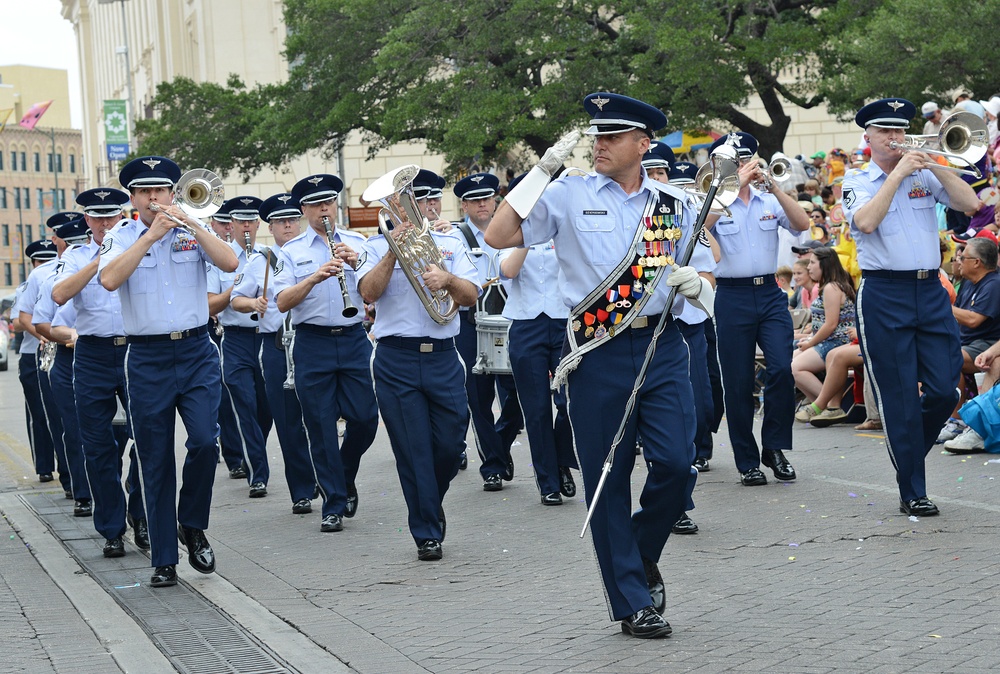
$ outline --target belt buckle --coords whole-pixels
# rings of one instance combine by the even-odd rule
[[[756,286],[760,286],[764,285],[764,277],[762,276],[756,276],[758,277],[753,277],[753,285]]]
[[[127,338],[123,336],[117,336],[113,338],[113,346],[124,346],[127,342]]]
[[[639,316],[632,322],[631,327],[634,329],[639,329],[647,327],[649,320],[647,316]]]
[[[169,333],[169,337],[171,341],[182,340],[185,336],[184,331],[174,331]]]
[[[344,330],[344,328],[340,327],[336,327],[338,328],[331,328],[329,334],[333,336],[337,336],[343,334]]]
[[[929,278],[930,274],[930,270],[917,270],[916,275],[917,279],[921,280]]]
[[[434,345],[431,343],[420,343],[419,348],[419,353],[430,353],[434,351]]]

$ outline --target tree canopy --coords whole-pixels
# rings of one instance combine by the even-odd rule
[[[169,154],[184,163],[240,172],[246,180],[263,167],[277,167],[311,149],[334,152],[352,130],[361,132],[372,153],[401,141],[421,140],[446,158],[449,173],[456,174],[475,162],[483,165],[526,164],[568,129],[585,124],[581,100],[589,92],[604,90],[629,94],[667,111],[670,129],[703,128],[719,122],[750,132],[760,141],[762,157],[781,148],[790,123],[789,106],[811,107],[827,102],[845,114],[865,100],[884,95],[923,95],[963,84],[978,90],[988,76],[986,39],[977,42],[957,37],[972,24],[978,35],[997,25],[998,8],[967,5],[947,19],[955,0],[929,5],[912,0],[629,0],[611,3],[582,0],[285,0],[287,82],[247,87],[234,75],[225,86],[180,80],[160,85],[153,103],[156,118],[137,125],[142,151]],[[761,97],[768,121],[752,120],[743,110],[751,96]],[[972,11],[979,17],[972,22],[954,20]],[[964,56],[979,48],[982,58],[969,62]]]

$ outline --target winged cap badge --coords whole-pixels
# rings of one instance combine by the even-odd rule
[[[157,165],[162,162],[160,160],[152,159],[142,160],[141,164],[142,163],[148,166],[150,170],[154,170]]]
[[[282,195],[277,198],[277,199],[283,203],[285,203],[291,199],[292,197],[289,195]]]
[[[682,172],[680,173],[684,173],[689,169],[689,165],[682,165],[684,164],[675,166],[675,170]]]
[[[736,132],[730,132],[725,143],[736,147],[741,147],[741,140],[739,136]]]
[[[323,177],[321,176],[317,176],[312,178],[307,179],[307,182],[309,182],[315,185],[318,185],[321,181],[322,183]]]
[[[251,198],[244,198],[240,200],[244,205],[248,206],[254,202]]]
[[[590,100],[597,107],[599,111],[603,111],[603,106],[610,102],[610,99],[603,98],[598,96]]]
[[[95,192],[94,194],[99,197],[102,201],[108,196],[112,193],[106,191],[102,191],[100,192]]]
[[[900,108],[904,107],[904,104],[894,100],[886,105],[890,106],[889,107],[893,108],[894,111],[896,111]]]
[[[484,178],[484,176],[475,176],[471,178],[470,179],[470,180],[478,185]]]

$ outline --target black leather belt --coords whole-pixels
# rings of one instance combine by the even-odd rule
[[[938,279],[938,270],[925,270],[906,270],[902,271],[890,270],[862,270],[862,276],[893,280],[917,280]]]
[[[127,337],[127,343],[132,344],[144,344],[168,341],[177,341],[200,335],[207,334],[208,330],[207,326],[202,326],[180,331],[176,331],[165,334],[149,335],[131,335]]]
[[[124,346],[127,342],[127,338],[124,336],[114,336],[104,337],[88,335],[78,335],[78,341],[90,344],[107,346],[111,345],[116,346]]]
[[[764,276],[730,278],[716,277],[716,284],[726,286],[762,286],[768,283],[777,284],[774,275],[766,275]]]
[[[453,338],[443,339],[434,339],[421,337],[384,336],[378,339],[378,344],[383,344],[408,350],[417,351],[423,353],[440,352],[442,351],[453,350],[455,346]]]
[[[332,336],[340,336],[348,333],[356,329],[363,329],[360,323],[354,324],[347,326],[323,326],[306,323],[295,324],[293,329],[318,334]]]
[[[258,334],[259,332],[259,328],[255,326],[254,327],[236,326],[223,326],[225,332],[239,333]]]

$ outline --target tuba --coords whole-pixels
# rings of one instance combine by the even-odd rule
[[[174,203],[192,218],[197,219],[210,216],[218,211],[224,200],[224,189],[222,180],[217,174],[206,169],[192,169],[183,174],[178,180],[174,188]],[[190,232],[191,228],[189,224],[166,213],[168,218]],[[155,212],[160,212],[164,210],[159,204],[153,203],[149,208]]]
[[[413,194],[412,183],[420,171],[417,165],[407,165],[384,175],[369,186],[362,195],[362,200],[370,203],[378,201],[383,207],[379,215],[379,228],[428,314],[438,324],[445,325],[453,319],[460,307],[445,290],[432,292],[424,286],[420,277],[430,264],[441,266],[442,260],[439,248],[431,236],[430,224],[421,214]],[[412,224],[397,241],[390,234],[392,228],[402,226],[405,222]],[[391,227],[386,224],[386,219],[391,220]]]

